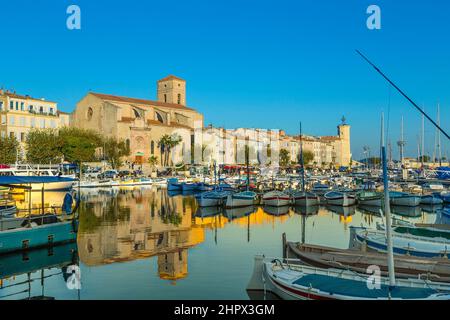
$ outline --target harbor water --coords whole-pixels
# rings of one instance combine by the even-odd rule
[[[69,299],[250,299],[245,289],[252,272],[254,255],[259,253],[278,257],[282,255],[282,234],[286,232],[287,240],[344,248],[348,248],[350,239],[350,226],[367,226],[373,228],[382,220],[377,208],[352,207],[348,208],[322,206],[308,210],[307,215],[294,208],[275,209],[258,206],[228,210],[220,208],[198,208],[194,196],[187,194],[174,194],[157,187],[93,189],[83,190],[77,243],[0,257],[0,300],[30,298]],[[391,209],[397,218],[416,223],[448,223],[433,207],[395,208]],[[46,206],[61,206],[65,193],[51,192],[45,195]],[[18,204],[26,207],[26,197]]]

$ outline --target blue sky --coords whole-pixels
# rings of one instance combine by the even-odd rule
[[[343,114],[352,126],[352,151],[355,159],[361,158],[363,145],[370,145],[375,155],[379,146],[379,115],[383,110],[389,120],[389,136],[393,143],[393,155],[399,155],[395,143],[398,139],[401,115],[405,117],[405,132],[407,143],[407,155],[416,156],[421,116],[362,60],[355,54],[354,49],[359,48],[376,63],[404,90],[435,117],[436,105],[440,101],[442,126],[450,132],[450,25],[448,21],[450,2],[442,0],[423,1],[345,0],[280,0],[274,1],[254,0],[126,1],[74,0],[2,1],[0,25],[3,37],[2,66],[0,85],[18,92],[57,101],[61,110],[70,112],[89,90],[120,95],[156,99],[156,80],[172,73],[187,80],[187,103],[205,114],[205,123],[232,128],[241,127],[281,128],[290,133],[297,133],[298,122],[302,120],[305,133],[316,135],[331,135],[336,133],[336,127]],[[71,4],[80,5],[82,15],[82,30],[69,31],[66,27],[66,8]],[[366,9],[371,4],[380,5],[382,15],[382,29],[373,31],[366,28]],[[433,154],[435,130],[426,122],[426,152]],[[445,151],[450,153],[450,144],[442,138]]]

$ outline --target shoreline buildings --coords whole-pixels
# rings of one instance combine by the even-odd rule
[[[43,98],[39,99],[31,97],[27,95],[20,95],[10,91],[1,89],[0,92],[0,138],[11,137],[15,137],[20,144],[21,148],[22,156],[24,155],[24,146],[28,132],[32,129],[41,129],[48,128],[55,129],[70,125],[70,114],[59,111],[56,102],[47,101]]]
[[[18,95],[14,93],[0,91],[0,107],[1,121],[0,130],[2,137],[13,136],[23,144],[28,131],[33,128],[57,128],[67,125],[84,129],[89,129],[125,142],[130,147],[130,154],[126,160],[139,164],[146,163],[151,156],[158,158],[158,166],[161,166],[163,150],[158,142],[165,135],[173,136],[178,135],[181,139],[180,143],[171,150],[170,165],[185,164],[210,165],[214,162],[219,165],[234,165],[245,164],[245,149],[249,154],[249,163],[253,165],[274,165],[278,163],[281,150],[286,150],[291,162],[297,163],[300,147],[300,137],[287,135],[283,130],[272,130],[249,128],[228,129],[215,127],[211,125],[204,127],[204,115],[186,104],[186,81],[178,77],[171,75],[157,81],[157,99],[153,100],[93,92],[88,92],[77,104],[75,109],[70,115],[59,111],[55,102]],[[350,127],[343,118],[336,136],[325,136],[319,137],[302,135],[303,150],[313,153],[313,160],[308,164],[320,167],[351,166]]]

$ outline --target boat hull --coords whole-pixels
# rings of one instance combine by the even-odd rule
[[[77,235],[77,221],[67,221],[37,226],[29,228],[17,228],[0,232],[0,254],[2,254],[47,246],[74,241],[76,241]]]
[[[402,197],[398,197],[392,198],[390,199],[391,205],[401,206],[405,206],[412,207],[419,206],[421,202],[421,198],[417,196],[406,196]]]
[[[243,207],[252,206],[254,203],[254,198],[245,197],[241,197],[233,194],[234,195],[229,195],[226,200],[225,207],[228,208],[232,208]]]

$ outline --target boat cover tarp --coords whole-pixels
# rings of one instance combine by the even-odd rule
[[[445,180],[450,179],[450,167],[438,167],[437,169],[436,167],[437,174],[437,178],[441,180]]]
[[[358,298],[369,298],[373,299],[380,298],[387,298],[389,295],[389,286],[380,283],[380,289],[369,289],[366,281],[361,281],[339,278],[334,278],[323,275],[306,275],[295,281],[293,283],[302,286],[311,287],[326,292]],[[393,287],[391,293],[392,298],[413,299],[423,299],[433,294],[437,293],[437,291],[429,288],[396,287]]]
[[[16,185],[23,184],[44,183],[67,182],[72,182],[76,180],[74,179],[65,177],[51,176],[0,176],[0,185]]]

